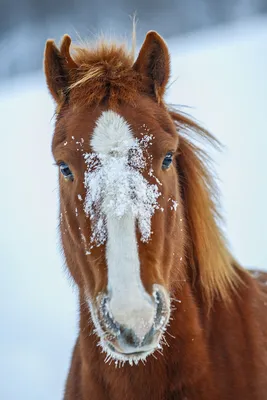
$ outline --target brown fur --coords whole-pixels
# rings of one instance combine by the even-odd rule
[[[47,42],[45,57],[45,69],[48,87],[58,106],[58,112],[53,143],[53,154],[57,162],[64,160],[68,163],[77,178],[71,183],[60,179],[61,238],[67,266],[79,289],[80,299],[80,331],[74,352],[65,392],[64,400],[120,400],[124,399],[183,400],[265,400],[267,395],[267,285],[267,274],[261,274],[258,281],[236,263],[230,253],[218,225],[220,218],[217,206],[217,192],[211,175],[207,168],[208,158],[190,139],[191,135],[196,134],[216,145],[218,144],[212,136],[188,117],[167,107],[163,98],[169,75],[169,55],[166,45],[157,33],[149,32],[135,63],[123,46],[100,44],[96,49],[78,48],[70,56],[70,39],[65,35],[60,52],[52,41]],[[106,288],[107,283],[105,254],[103,246],[94,250],[90,256],[85,256],[80,232],[90,238],[90,227],[85,218],[81,204],[77,199],[77,194],[85,195],[83,184],[84,164],[82,155],[75,142],[92,132],[97,118],[106,109],[115,110],[129,122],[136,136],[140,136],[140,123],[149,126],[156,139],[151,149],[154,161],[153,167],[163,184],[164,199],[171,197],[179,199],[179,206],[176,215],[170,212],[165,200],[161,200],[165,211],[154,215],[152,222],[154,234],[149,244],[139,243],[142,281],[147,291],[151,293],[151,285],[155,282],[164,285],[174,299],[174,308],[166,337],[168,344],[163,350],[163,354],[149,356],[145,365],[117,367],[104,363],[105,357],[97,346],[97,339],[85,299],[85,293],[88,289],[93,297]],[[160,170],[162,156],[173,147],[176,152],[175,164],[166,175]],[[90,152],[90,146],[86,143],[84,151]],[[79,211],[76,218],[74,208]]]

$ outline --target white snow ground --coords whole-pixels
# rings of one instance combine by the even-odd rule
[[[1,217],[0,240],[1,279],[0,284],[1,355],[0,366],[0,398],[7,400],[57,400],[61,398],[75,336],[77,319],[75,295],[62,271],[62,259],[59,253],[57,233],[57,169],[53,165],[50,148],[53,125],[53,104],[46,90],[43,75],[37,74],[20,78],[2,85],[0,92],[1,135],[1,170],[2,180],[0,202]],[[169,100],[174,103],[190,105],[194,108],[189,111],[211,129],[227,147],[226,151],[216,158],[218,173],[222,181],[223,205],[227,221],[227,234],[235,255],[244,265],[267,268],[267,185],[266,181],[267,161],[266,103],[267,99],[267,19],[255,19],[232,26],[169,41],[172,57],[173,79],[180,77],[170,88]]]

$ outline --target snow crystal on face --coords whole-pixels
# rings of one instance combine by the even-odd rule
[[[106,239],[106,235],[105,216],[108,214],[114,217],[121,218],[127,213],[131,213],[136,217],[143,241],[147,242],[150,236],[151,224],[151,218],[157,206],[157,199],[160,195],[157,185],[149,184],[137,168],[135,169],[128,164],[128,159],[126,156],[122,157],[110,156],[107,157],[99,155],[100,164],[92,172],[90,166],[90,158],[87,158],[88,170],[85,174],[85,186],[87,191],[85,202],[85,211],[94,223],[94,227],[92,236],[92,240],[98,243],[99,245],[104,243]],[[135,165],[137,160],[137,152],[135,155]],[[141,163],[143,166],[143,159],[140,159]]]
[[[150,165],[149,171],[148,174],[151,178],[152,176],[158,184],[158,185],[162,186],[162,184],[158,178],[154,175],[154,171],[152,166],[152,162],[153,158],[151,154],[150,154],[148,150],[151,145],[152,147],[152,140],[156,138],[151,134],[145,134],[141,133],[142,137],[143,135],[142,139],[139,140],[139,144],[142,149],[143,149],[142,152],[144,151],[146,153],[147,161]],[[146,128],[145,129],[148,133],[149,129]],[[139,159],[139,166],[140,164],[141,163]],[[145,125],[142,126],[145,127]]]
[[[173,204],[171,208],[171,210],[172,208],[175,212],[178,206],[178,202],[174,200],[172,200]]]
[[[160,195],[157,184],[150,184],[144,177],[142,173],[146,166],[152,159],[145,156],[152,140],[152,136],[146,135],[139,140],[131,140],[127,137],[122,135],[114,145],[114,137],[112,142],[110,138],[105,137],[105,142],[98,139],[98,148],[103,149],[103,152],[85,154],[84,158],[87,165],[87,170],[85,173],[84,183],[86,191],[86,196],[84,206],[85,213],[90,217],[92,224],[92,234],[91,241],[98,246],[104,243],[107,239],[106,216],[121,218],[125,215],[131,213],[137,221],[139,229],[141,233],[141,240],[146,243],[151,235],[151,218],[157,208],[159,208],[157,200]]]
[[[76,149],[78,151],[82,151],[83,147],[83,144],[84,142],[82,138],[81,141],[77,141],[75,142],[77,146],[78,145],[81,147]]]
[[[170,209],[176,211],[178,206],[179,206],[179,203],[175,200],[174,200],[171,198],[169,198],[168,201],[169,203],[171,200],[172,204],[170,208],[172,208]]]

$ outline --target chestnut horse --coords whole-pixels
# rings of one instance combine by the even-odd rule
[[[167,45],[157,33],[151,31],[147,35],[137,58],[121,44],[101,42],[94,47],[85,45],[70,48],[71,38],[65,34],[59,49],[51,39],[46,45],[44,66],[48,87],[57,105],[55,129],[51,151],[59,168],[60,204],[60,233],[67,267],[78,288],[80,313],[79,335],[74,350],[65,390],[64,400],[172,400],[263,400],[267,399],[267,297],[266,274],[259,272],[253,275],[240,266],[231,255],[220,228],[221,224],[218,209],[216,187],[208,166],[209,158],[192,138],[192,134],[218,146],[216,139],[187,116],[168,107],[163,98],[170,74],[170,59]]]

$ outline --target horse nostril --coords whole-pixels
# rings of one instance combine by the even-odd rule
[[[159,330],[164,329],[165,326],[169,318],[169,306],[166,300],[165,295],[162,290],[160,290],[156,284],[153,293],[153,295],[156,306],[156,314],[154,324],[154,328],[155,330]]]
[[[120,326],[113,318],[109,308],[109,302],[110,300],[108,296],[103,296],[100,303],[100,313],[105,326],[108,331],[116,335],[116,336],[120,335]]]

